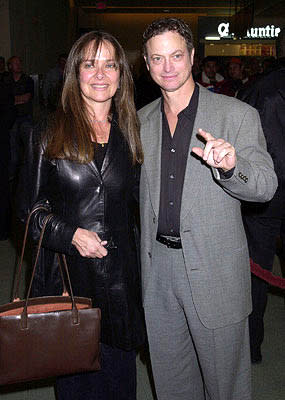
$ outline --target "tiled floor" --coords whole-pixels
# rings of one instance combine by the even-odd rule
[[[284,292],[280,292],[274,291],[269,297],[265,320],[265,339],[263,347],[263,355],[264,359],[262,364],[254,366],[252,370],[253,394],[253,400],[285,400],[285,321]],[[16,251],[11,241],[0,241],[0,303],[2,304],[8,301],[10,297],[13,278],[14,267],[16,259]],[[51,382],[42,385],[38,384],[25,385],[24,387],[12,387],[6,390],[0,389],[0,400],[56,400]],[[137,361],[138,373],[137,400],[154,400],[148,375],[146,364],[141,361],[141,357],[138,356]],[[275,263],[275,272],[280,274],[280,267],[277,257]]]

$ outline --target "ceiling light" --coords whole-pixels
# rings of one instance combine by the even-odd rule
[[[207,36],[206,35],[205,40],[216,40],[216,41],[220,40],[220,37],[214,36]]]

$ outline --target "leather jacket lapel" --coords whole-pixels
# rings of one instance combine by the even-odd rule
[[[113,118],[112,122],[109,138],[107,150],[104,159],[101,170],[101,176],[102,176],[107,173],[106,172],[110,165],[110,164],[114,162],[117,155],[120,150],[121,145],[122,147],[122,139],[123,141],[122,135],[120,132],[117,122]]]

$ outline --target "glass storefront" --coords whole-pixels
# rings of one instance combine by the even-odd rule
[[[274,41],[268,41],[265,43],[260,43],[246,42],[233,41],[230,43],[218,43],[215,41],[204,41],[199,42],[204,44],[204,57],[209,56],[224,56],[228,57],[232,56],[241,57],[245,56],[262,57],[267,57],[276,56],[275,43]]]

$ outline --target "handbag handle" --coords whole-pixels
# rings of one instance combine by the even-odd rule
[[[52,218],[53,214],[49,214],[45,218],[38,243],[36,256],[35,261],[33,267],[32,273],[28,290],[23,311],[21,315],[21,329],[27,329],[28,315],[28,311],[27,313],[29,299],[33,281],[37,265],[41,247],[44,234],[46,226],[50,219]],[[63,255],[63,262],[65,271],[67,278],[72,306],[72,320],[73,324],[78,324],[79,322],[78,310],[76,304],[73,293],[71,282],[67,265],[65,255]]]
[[[17,269],[16,275],[13,292],[13,301],[17,301],[19,298],[19,290],[21,275],[22,271],[23,261],[25,250],[28,233],[28,230],[30,222],[31,217],[36,211],[41,210],[49,211],[46,207],[42,206],[36,206],[30,213],[28,217],[26,222],[24,235],[20,259]],[[64,278],[63,276],[62,267],[59,255],[57,254],[58,261],[63,285],[63,294],[67,293],[67,291]]]

